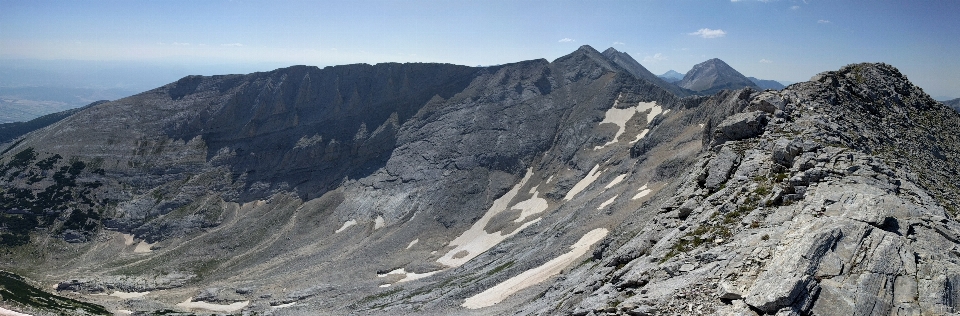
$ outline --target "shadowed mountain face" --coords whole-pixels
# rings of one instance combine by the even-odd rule
[[[71,297],[102,304],[108,311],[306,315],[319,314],[408,315],[619,314],[788,314],[845,315],[867,310],[870,315],[954,313],[960,310],[953,286],[960,277],[955,256],[943,250],[960,248],[959,195],[960,115],[930,98],[888,64],[858,64],[827,72],[779,91],[731,90],[682,98],[644,77],[641,66],[612,49],[603,54],[585,46],[554,61],[534,60],[492,67],[421,64],[348,65],[322,68],[298,66],[245,75],[193,76],[125,99],[95,105],[0,145],[0,268],[28,277]],[[724,81],[732,69],[716,59],[686,76]],[[71,313],[44,305],[28,306],[25,311],[41,315]]]
[[[687,72],[683,79],[677,83],[680,87],[694,91],[702,95],[708,95],[724,89],[733,90],[748,87],[755,89],[759,87],[749,79],[719,59],[714,58],[694,66],[691,70]]]

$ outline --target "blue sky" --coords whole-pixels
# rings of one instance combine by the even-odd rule
[[[886,62],[895,66],[932,96],[960,97],[960,1],[820,1],[816,0],[614,1],[457,1],[451,0],[385,1],[0,1],[0,60],[72,60],[173,65],[184,71],[210,75],[209,71],[248,72],[298,64],[322,66],[355,63],[402,62],[442,62],[469,65],[490,65],[540,58],[552,60],[587,44],[601,51],[611,46],[628,53],[657,75],[671,69],[684,72],[697,63],[718,57],[748,76],[786,81],[802,81],[819,72],[858,62]]]

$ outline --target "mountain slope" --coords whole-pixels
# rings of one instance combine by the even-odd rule
[[[17,122],[0,124],[0,143],[5,143],[32,131],[45,127],[72,115],[86,108],[93,106],[110,101],[102,100],[87,105],[83,107],[71,109],[55,113],[45,115],[26,122]]]
[[[419,315],[764,313],[839,314],[949,313],[960,310],[951,288],[960,273],[957,257],[946,249],[958,249],[957,195],[960,115],[935,102],[888,64],[860,64],[825,73],[781,91],[731,90],[682,98],[632,74],[590,46],[552,61],[536,60],[485,68],[432,64],[348,65],[321,69],[299,66],[246,75],[192,77],[125,99],[97,105],[30,134],[2,154],[3,218],[3,269],[39,280],[48,288],[119,311],[155,312],[166,309],[198,313]]]
[[[714,58],[696,65],[688,72],[681,81],[677,83],[680,87],[694,91],[702,95],[708,95],[724,89],[734,90],[746,87],[757,89],[757,85],[755,84],[746,77],[728,65],[720,59]]]
[[[665,73],[660,75],[658,75],[658,77],[670,83],[674,83],[679,81],[683,79],[684,75],[673,70],[670,70]]]
[[[949,107],[950,107],[959,112],[960,112],[960,98],[955,99],[941,102],[943,103]]]
[[[601,53],[606,57],[613,61],[613,62],[638,78],[648,81],[656,85],[681,97],[687,96],[691,94],[690,92],[683,89],[664,80],[650,72],[629,55],[627,53],[618,51],[612,47],[611,47]]]
[[[759,79],[752,77],[746,77],[761,89],[767,89],[780,90],[786,87],[784,85],[774,80],[767,80]]]

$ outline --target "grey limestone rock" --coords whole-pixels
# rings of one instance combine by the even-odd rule
[[[718,124],[713,133],[713,142],[717,144],[729,141],[740,140],[757,136],[762,134],[768,120],[767,116],[762,112],[748,112],[735,114]]]

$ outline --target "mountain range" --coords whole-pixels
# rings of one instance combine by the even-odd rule
[[[0,268],[11,295],[3,294],[5,307],[37,315],[117,313],[121,314],[368,315],[647,315],[672,314],[763,315],[912,315],[960,313],[960,298],[954,288],[960,281],[960,186],[960,114],[925,94],[890,64],[854,63],[778,90],[763,90],[717,58],[693,67],[675,89],[624,53],[584,46],[553,61],[539,59],[488,67],[428,63],[289,67],[244,75],[192,76],[119,100],[97,103],[31,128],[0,145]]]
[[[948,101],[943,101],[944,104],[950,107],[959,112],[960,112],[960,98],[956,98],[958,99],[946,100]]]
[[[668,82],[673,83],[677,82],[683,79],[684,75],[673,70],[670,70],[665,73],[661,75],[657,76],[660,78]]]

